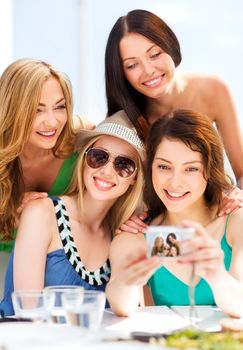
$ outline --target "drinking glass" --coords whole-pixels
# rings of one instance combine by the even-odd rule
[[[97,331],[101,323],[103,317],[105,305],[106,300],[105,293],[101,291],[91,290],[84,290],[82,294],[79,290],[74,290],[66,293],[62,295],[63,306],[66,311],[66,315],[68,324],[74,326],[79,326],[87,329],[91,331]]]
[[[14,291],[12,294],[12,298],[13,306],[15,314],[18,318],[31,320],[35,322],[43,322],[48,320],[51,310],[54,304],[54,297],[50,295],[46,295],[42,290],[27,290],[25,291]]]
[[[66,314],[65,310],[63,306],[62,297],[63,294],[74,291],[79,291],[80,295],[82,295],[84,288],[80,286],[70,285],[64,285],[62,286],[51,286],[45,287],[44,292],[47,295],[52,296],[53,299],[54,297],[54,304],[50,314],[49,322],[52,324],[63,324],[67,323],[66,320]]]

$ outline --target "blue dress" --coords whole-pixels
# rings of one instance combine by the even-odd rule
[[[51,197],[55,208],[57,223],[60,236],[63,246],[63,248],[58,249],[47,254],[45,272],[45,277],[44,286],[59,285],[78,285],[90,290],[99,290],[104,291],[110,277],[110,264],[108,258],[103,266],[92,272],[86,270],[79,256],[70,230],[69,219],[63,200],[58,197]],[[8,316],[14,314],[11,297],[11,293],[14,291],[13,280],[13,266],[14,250],[10,257],[10,258],[5,278],[5,284],[4,297],[0,304],[0,312],[2,316]]]

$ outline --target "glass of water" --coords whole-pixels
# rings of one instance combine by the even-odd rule
[[[63,305],[62,296],[63,295],[70,292],[77,291],[82,295],[84,288],[80,286],[70,285],[64,285],[60,286],[51,286],[45,287],[44,292],[47,295],[53,298],[54,298],[54,304],[50,314],[49,321],[52,324],[63,324],[67,323],[66,320],[66,312]]]
[[[15,316],[24,320],[31,320],[35,322],[44,322],[48,320],[49,316],[54,304],[54,297],[50,295],[45,295],[42,290],[28,290],[24,291],[14,291],[12,294],[12,299]]]
[[[68,324],[74,326],[79,326],[91,331],[97,331],[101,323],[103,317],[105,305],[106,300],[105,293],[101,291],[91,290],[84,290],[82,293],[77,290],[73,290],[62,295],[63,305],[66,311],[66,315]]]

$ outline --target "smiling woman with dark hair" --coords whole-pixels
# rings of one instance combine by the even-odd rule
[[[207,115],[213,124],[215,123],[222,137],[225,148],[236,177],[240,185],[243,177],[243,162],[238,160],[243,158],[243,139],[233,100],[226,84],[214,76],[210,76],[181,72],[177,68],[181,61],[181,51],[177,37],[167,24],[158,16],[148,11],[136,9],[119,18],[114,25],[109,35],[106,47],[105,60],[106,92],[109,115],[121,109],[125,110],[128,116],[140,134],[141,138],[145,139],[149,126],[160,117],[178,108],[191,109]]]
[[[239,231],[243,225],[243,212],[242,208],[226,216],[218,217],[218,213],[222,199],[222,190],[231,190],[232,186],[228,181],[224,171],[222,142],[208,117],[190,110],[177,110],[155,121],[151,129],[147,140],[146,155],[147,159],[145,177],[145,200],[151,219],[151,225],[160,226],[178,226],[193,227],[196,235],[179,243],[184,255],[174,258],[152,257],[148,258],[144,235],[140,234],[135,235],[128,232],[117,236],[111,244],[111,261],[115,261],[116,265],[109,291],[109,300],[112,308],[121,315],[127,315],[138,306],[138,289],[149,280],[148,284],[156,305],[189,305],[188,288],[191,282],[193,271],[195,271],[195,277],[193,282],[195,286],[195,303],[205,305],[218,305],[222,310],[231,315],[239,317],[243,315],[243,272],[242,268],[243,258],[243,236]],[[161,266],[154,274],[146,269],[156,258],[160,260]],[[177,256],[178,251],[175,243],[169,255]],[[118,253],[123,256],[124,264],[116,260]]]
[[[175,234],[173,233],[169,233],[166,239],[166,243],[169,245],[170,245],[174,244],[177,240],[177,238]]]

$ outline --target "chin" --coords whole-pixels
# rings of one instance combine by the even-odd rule
[[[164,95],[165,93],[166,92],[159,90],[161,91],[150,91],[142,92],[144,96],[145,96],[152,99],[158,99]]]
[[[95,192],[97,191],[93,191],[92,190],[91,195],[94,200],[101,201],[106,201],[113,200],[115,198],[116,200],[116,197],[113,193],[113,195],[107,191],[101,191]]]
[[[43,148],[48,149],[49,149],[49,150],[54,148],[57,142],[57,140],[53,140],[52,142],[49,142],[44,145]]]
[[[182,212],[185,208],[184,204],[183,206],[181,205],[170,205],[172,204],[166,205],[168,204],[164,203],[165,206],[168,211],[172,213],[178,213]]]

